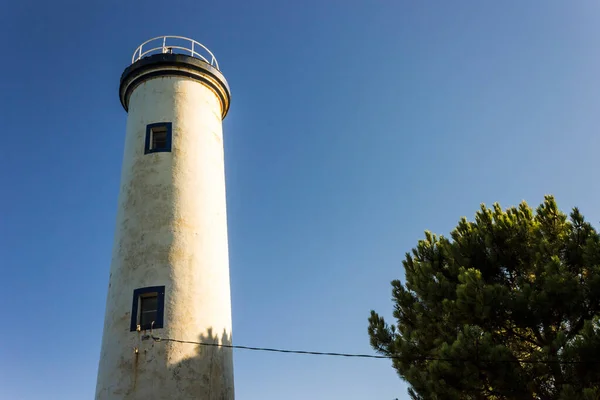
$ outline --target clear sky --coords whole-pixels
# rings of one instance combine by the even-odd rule
[[[600,219],[600,185],[597,180],[600,145],[600,4],[596,1],[390,1],[311,0],[295,1],[63,1],[1,0],[0,122],[3,150],[0,159],[0,275],[1,279],[0,400],[80,400],[93,398],[100,347],[124,139],[126,115],[116,95],[120,76],[136,47],[146,39],[165,34],[189,36],[204,43],[214,52],[232,89],[232,109],[224,122],[234,344],[345,352],[371,352],[367,332],[369,309],[391,315],[390,280],[404,277],[401,260],[427,229],[447,235],[461,216],[472,217],[481,202],[514,205],[523,200],[537,206],[547,192],[554,194],[565,211],[577,205],[595,226]],[[239,351],[234,352],[236,396],[240,400],[406,399],[406,387],[386,360],[343,359]]]

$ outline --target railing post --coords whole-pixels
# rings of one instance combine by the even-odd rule
[[[192,42],[191,51],[191,55],[193,58],[194,54],[194,45],[195,43],[192,39],[191,44]]]

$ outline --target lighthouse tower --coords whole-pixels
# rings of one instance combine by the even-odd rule
[[[134,53],[131,64],[122,74],[119,91],[121,105],[128,112],[118,208],[95,400],[193,400],[234,400],[232,350],[218,346],[201,346],[190,342],[231,345],[231,316],[222,123],[230,104],[229,87],[213,54],[198,42],[183,37],[165,36],[144,42]]]

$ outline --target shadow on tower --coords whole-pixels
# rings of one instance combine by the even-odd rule
[[[195,347],[195,356],[186,358],[169,367],[169,377],[175,384],[176,389],[180,392],[177,398],[185,399],[220,400],[234,400],[233,363],[233,349],[219,346],[220,345],[231,345],[231,336],[224,330],[220,336],[214,333],[211,327],[204,334],[200,334],[197,341],[207,345],[201,345],[163,340],[155,342],[155,346],[172,346],[170,353],[177,354],[177,350],[188,352],[183,346]]]

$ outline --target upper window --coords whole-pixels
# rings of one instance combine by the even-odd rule
[[[168,122],[164,122],[160,123],[156,123],[147,125],[145,143],[145,154],[157,152],[171,152],[172,132],[172,123]]]
[[[145,330],[162,328],[164,324],[164,300],[165,286],[159,286],[157,287],[147,287],[134,290],[132,306],[131,321],[130,331],[134,331],[138,330],[138,325],[140,330]]]

